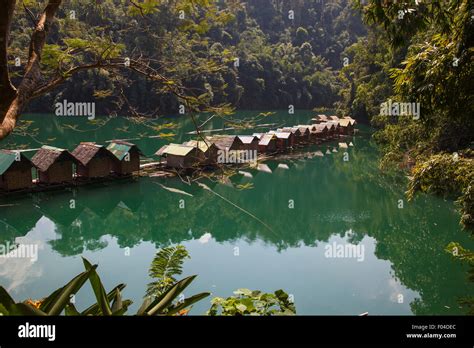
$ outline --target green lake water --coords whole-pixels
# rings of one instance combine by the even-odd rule
[[[281,288],[293,296],[298,314],[407,314],[462,314],[456,299],[473,294],[473,285],[467,281],[467,267],[443,251],[448,242],[456,241],[473,250],[474,243],[459,225],[459,215],[453,202],[432,196],[419,196],[412,203],[405,200],[406,179],[382,175],[378,168],[379,153],[370,139],[371,129],[359,125],[360,133],[349,139],[355,145],[349,149],[310,158],[267,162],[273,173],[250,170],[254,178],[234,175],[230,184],[205,182],[217,193],[256,216],[268,227],[217,196],[194,185],[189,186],[178,179],[142,178],[131,181],[94,185],[77,189],[7,198],[0,201],[0,244],[16,242],[39,245],[38,261],[16,258],[0,258],[0,284],[9,290],[17,300],[41,298],[61,286],[83,270],[81,255],[99,265],[99,273],[108,290],[122,282],[128,284],[123,296],[135,302],[130,314],[139,307],[149,281],[148,268],[157,250],[163,246],[180,243],[189,250],[191,258],[185,262],[183,276],[197,274],[198,278],[185,292],[184,296],[210,290],[214,296],[229,296],[238,288],[258,289],[270,292]],[[45,144],[72,149],[81,141],[94,141],[101,143],[114,138],[132,139],[149,157],[170,139],[148,138],[161,133],[174,133],[173,143],[191,139],[192,122],[190,118],[169,118],[143,123],[121,118],[91,122],[84,118],[62,118],[49,115],[32,115],[23,117],[24,129],[1,144],[2,148],[35,149]],[[278,113],[259,122],[291,125],[309,122],[312,112],[299,112],[295,115]],[[349,244],[364,247],[362,257],[327,257],[327,247]],[[91,288],[86,285],[76,298],[77,308],[87,308],[93,299]],[[193,306],[192,314],[202,314],[210,307],[209,298]],[[188,192],[192,197],[164,190],[159,184]],[[223,120],[213,119],[204,128],[222,128]],[[160,128],[170,121],[178,126],[173,129]],[[311,151],[321,150],[326,153],[326,145],[311,147]],[[259,112],[241,112],[241,118],[249,117]],[[75,209],[70,209],[71,198],[77,203]],[[253,184],[247,189],[238,189],[247,183]],[[289,169],[278,168],[278,164],[287,164]],[[240,134],[250,134],[254,131],[244,130]],[[197,121],[202,122],[206,119],[202,114]]]

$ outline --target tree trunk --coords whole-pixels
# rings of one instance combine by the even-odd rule
[[[49,0],[48,4],[42,13],[33,32],[30,44],[29,53],[29,57],[24,76],[17,90],[15,91],[10,82],[7,64],[0,65],[2,78],[1,95],[3,96],[3,90],[10,93],[13,88],[14,94],[10,99],[5,98],[5,102],[6,106],[0,116],[0,141],[12,132],[23,109],[39,84],[41,76],[41,69],[40,64],[41,56],[48,32],[54,18],[57,10],[61,4],[61,0]],[[7,13],[0,14],[0,31],[0,40],[8,41],[11,23],[16,0],[0,0],[0,4],[7,6]],[[6,59],[6,48],[9,46],[7,41],[4,46],[5,52],[0,52],[5,54]]]

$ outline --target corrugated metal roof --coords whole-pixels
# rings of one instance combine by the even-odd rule
[[[3,175],[11,166],[15,161],[16,156],[16,152],[6,151],[0,151],[0,175]]]
[[[350,119],[343,119],[339,121],[339,125],[343,127],[346,127],[350,125],[354,125],[353,124]]]
[[[125,158],[125,157],[130,151],[134,145],[132,144],[131,144],[112,142],[107,146],[107,150],[108,150],[116,157],[121,161]]]
[[[264,134],[261,139],[259,143],[259,145],[267,146],[272,140],[276,137],[275,134]]]
[[[208,141],[207,142],[207,143],[203,141],[192,140],[187,142],[186,141],[183,145],[192,147],[196,147],[198,148],[205,153],[206,152],[213,146],[215,146],[212,142]]]
[[[176,144],[171,144],[167,146],[167,147],[163,152],[163,154],[179,156],[187,156],[193,149],[197,149],[195,147],[187,146]]]
[[[240,136],[239,134],[238,138],[242,141],[243,144],[250,144],[257,139],[256,138],[255,136]]]
[[[269,134],[274,134],[277,138],[282,139],[286,139],[290,138],[290,137],[292,133],[286,132],[276,132],[270,133],[269,131]]]

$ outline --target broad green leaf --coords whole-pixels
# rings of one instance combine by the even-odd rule
[[[91,265],[89,261],[83,258],[83,262],[86,270],[90,272],[89,280],[92,287],[98,303],[100,308],[103,315],[108,316],[112,315],[112,311],[104,288],[99,276],[95,270],[94,266]]]

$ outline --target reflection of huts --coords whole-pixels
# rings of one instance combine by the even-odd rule
[[[56,193],[53,195],[47,196],[37,203],[38,208],[43,215],[52,221],[57,225],[60,225],[64,227],[69,227],[81,214],[84,209],[80,199],[71,201],[71,196],[67,193],[62,192],[60,193]]]
[[[242,143],[242,145],[241,150],[252,151],[256,151],[258,150],[259,142],[259,138],[256,136],[237,136],[240,140]]]
[[[74,173],[73,166],[78,164],[78,160],[67,150],[48,146],[44,146],[33,156],[32,161],[38,172],[38,178],[40,183],[50,184],[55,183],[72,182]]]
[[[350,135],[354,134],[354,128],[355,120],[354,120],[350,118],[344,118],[340,120],[339,119],[340,133],[341,134],[346,135]]]
[[[33,186],[32,177],[32,171],[33,165],[31,161],[20,152],[5,150],[0,150],[0,189],[9,190],[17,190],[29,188]]]
[[[114,155],[118,159],[112,162],[112,171],[117,174],[122,175],[132,174],[134,172],[138,172],[140,169],[140,157],[142,154],[141,150],[134,144],[119,140],[114,140],[107,146],[107,150]]]
[[[260,153],[271,153],[276,152],[277,148],[277,137],[273,134],[264,134],[261,139],[260,139],[258,148]]]
[[[71,153],[79,162],[77,169],[77,176],[88,178],[105,177],[110,174],[113,164],[117,160],[115,156],[110,153],[105,147],[92,143],[82,143]]]
[[[30,232],[36,225],[38,221],[42,218],[42,214],[30,203],[28,201],[24,201],[13,206],[8,206],[0,208],[0,244],[5,244],[7,241],[11,243],[15,241],[16,238],[24,236]]]
[[[166,158],[166,166],[172,168],[181,168],[185,169],[194,167],[204,161],[204,154],[200,148],[196,147],[182,145],[176,144],[171,144],[162,147],[155,155]]]
[[[218,151],[219,150],[215,144],[209,141],[198,140],[192,140],[185,143],[183,144],[186,146],[197,147],[203,152],[204,156],[204,163],[207,164],[213,164],[217,163]]]
[[[277,140],[277,150],[280,151],[285,151],[294,144],[294,136],[292,133],[288,132],[277,132],[271,131],[267,133],[269,134],[273,134],[276,136]]]

